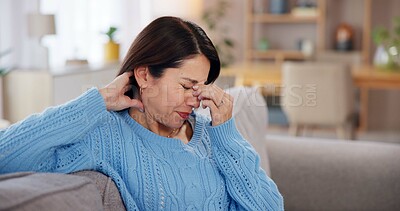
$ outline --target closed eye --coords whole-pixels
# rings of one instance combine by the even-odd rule
[[[180,85],[186,90],[192,89],[190,88],[192,87],[188,87],[184,85]]]

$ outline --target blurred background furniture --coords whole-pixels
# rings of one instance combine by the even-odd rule
[[[352,78],[350,69],[347,65],[321,62],[285,62],[282,67],[282,82],[281,97],[283,110],[288,118],[290,126],[290,134],[297,136],[301,128],[309,126],[329,126],[336,127],[337,137],[343,139],[350,139],[353,137],[354,101],[354,90],[352,82]]]
[[[119,67],[119,63],[112,63],[104,65],[91,65],[75,66],[58,69],[43,70],[21,69],[13,70],[4,76],[4,118],[13,123],[17,122],[34,113],[42,112],[46,107],[62,104],[77,97],[91,87],[102,87],[108,84],[117,75]]]
[[[392,121],[379,121],[376,123],[376,112],[377,105],[382,104],[383,110],[379,110],[380,115],[385,114],[381,119],[393,120],[397,113],[392,113],[397,104],[396,91],[400,90],[400,73],[387,71],[379,71],[370,65],[360,65],[360,55],[350,52],[339,55],[332,53],[322,53],[316,57],[313,61],[320,62],[328,62],[334,60],[338,63],[351,66],[351,71],[353,83],[356,88],[355,101],[359,100],[359,113],[357,121],[359,125],[357,129],[361,132],[371,130],[370,125],[382,124],[384,125],[397,123]],[[251,63],[247,62],[223,68],[221,72],[221,76],[226,77],[235,77],[235,86],[258,86],[264,90],[266,95],[273,96],[279,96],[282,82],[282,66],[260,62]],[[370,96],[372,91],[383,91],[394,91],[387,96],[384,92],[384,98],[377,102],[372,101],[374,96]],[[388,101],[386,98],[388,97],[395,98]]]
[[[400,72],[396,72],[384,71],[380,70],[375,67],[368,65],[362,65],[353,67],[353,71],[354,84],[359,88],[360,92],[360,107],[359,122],[360,124],[359,129],[362,131],[368,130],[369,116],[369,94],[371,90],[395,90],[400,91]],[[390,116],[394,114],[389,113]]]
[[[10,121],[5,120],[3,116],[3,76],[0,75],[0,129],[2,129],[8,127],[10,123],[8,122]]]

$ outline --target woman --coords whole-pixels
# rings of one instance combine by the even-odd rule
[[[193,23],[173,17],[161,17],[149,24],[138,36],[133,43],[123,63],[118,77],[106,87],[99,89],[92,88],[76,99],[59,107],[50,108],[41,114],[32,116],[0,132],[0,173],[23,171],[55,172],[68,173],[87,169],[99,171],[113,178],[128,210],[156,210],[160,209],[175,210],[191,209],[202,210],[283,210],[282,197],[274,183],[259,166],[259,158],[251,146],[244,140],[235,127],[232,115],[232,97],[212,83],[219,76],[220,64],[215,47],[202,29]],[[212,121],[192,111],[200,106],[210,108]]]

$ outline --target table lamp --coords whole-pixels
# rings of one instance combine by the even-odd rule
[[[42,38],[47,35],[52,35],[56,33],[55,24],[55,20],[54,15],[48,14],[28,14],[28,33],[30,38],[32,38],[32,44],[30,49],[31,63],[31,68],[40,69],[49,69],[49,60],[48,51],[47,47],[43,46],[41,43]]]

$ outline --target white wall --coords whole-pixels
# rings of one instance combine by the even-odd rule
[[[245,21],[246,1],[242,0],[229,0],[230,6],[229,10],[228,10],[226,15],[221,21],[220,26],[226,29],[225,31],[229,37],[235,42],[235,48],[234,55],[236,59],[234,63],[239,63],[243,61],[244,57],[245,31]],[[204,0],[204,6],[205,8],[209,7],[213,7],[218,2],[214,0]],[[209,34],[211,39],[213,39],[212,34]],[[207,28],[203,27],[204,28],[207,34]]]
[[[12,49],[12,53],[6,56],[0,60],[0,66],[13,67],[17,66],[21,67],[29,65],[29,54],[27,54],[29,47],[29,39],[27,33],[27,20],[26,15],[29,13],[38,11],[38,0],[0,0],[0,51],[4,51],[8,49]]]

